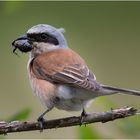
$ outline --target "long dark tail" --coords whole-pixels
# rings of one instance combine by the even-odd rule
[[[131,95],[140,96],[140,91],[133,90],[121,88],[113,87],[105,85],[101,85],[103,89],[113,91],[115,93],[121,93]]]

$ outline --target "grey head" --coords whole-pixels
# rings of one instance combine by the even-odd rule
[[[30,52],[36,49],[34,48],[35,44],[38,44],[38,48],[39,48],[39,44],[45,44],[45,45],[41,45],[43,46],[39,49],[36,50],[38,51],[42,49],[46,47],[44,46],[48,44],[50,44],[50,47],[55,46],[57,48],[66,48],[68,47],[67,42],[63,34],[64,30],[63,28],[56,28],[50,25],[44,24],[39,24],[30,28],[25,35],[21,36],[13,41],[12,44],[13,48],[14,47],[13,51],[16,55],[16,49],[18,49],[22,52]]]
[[[31,28],[27,31],[27,34],[28,36],[43,35],[42,38],[44,35],[44,39],[46,34],[46,36],[48,35],[49,37],[47,38],[51,38],[47,41],[50,41],[50,43],[57,43],[54,45],[59,45],[60,48],[64,48],[68,47],[67,42],[63,34],[65,31],[63,28],[56,28],[50,25],[44,24],[40,24],[36,25]]]

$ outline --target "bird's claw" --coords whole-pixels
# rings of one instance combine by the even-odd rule
[[[83,109],[83,110],[80,117],[80,126],[84,124],[84,119],[87,115],[86,111]],[[86,128],[86,123],[85,126]]]
[[[40,132],[42,132],[44,128],[45,123],[45,119],[44,118],[40,116],[37,120],[40,128]]]

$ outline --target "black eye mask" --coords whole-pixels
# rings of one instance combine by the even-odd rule
[[[56,38],[45,33],[42,33],[38,34],[29,34],[27,35],[29,39],[31,39],[37,42],[43,42],[50,43],[56,45],[60,44],[59,43],[57,39]]]

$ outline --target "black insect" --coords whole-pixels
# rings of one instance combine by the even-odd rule
[[[18,49],[22,52],[26,52],[24,53],[31,51],[32,50],[32,46],[30,42],[29,43],[28,39],[23,36],[17,39],[12,42],[12,46],[14,47],[13,52],[13,53],[17,55],[16,50]]]

